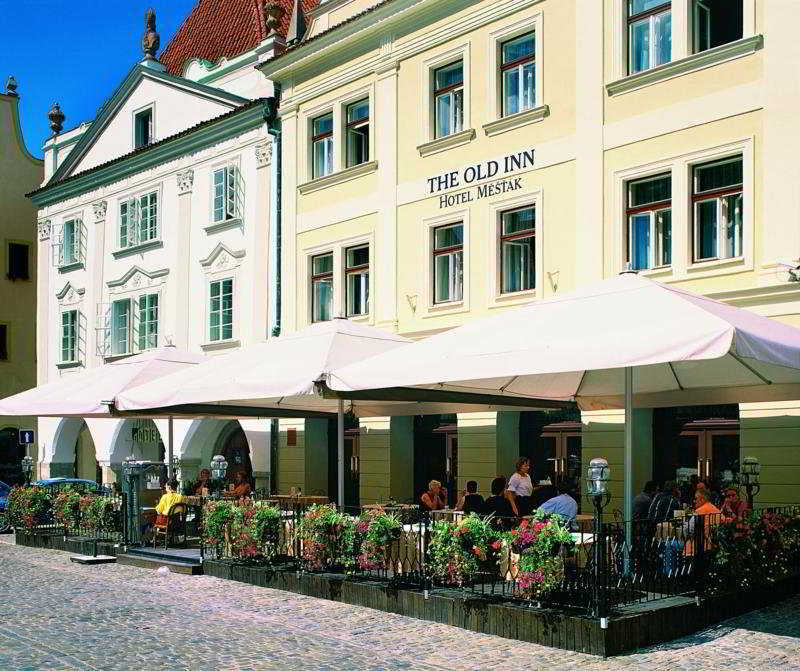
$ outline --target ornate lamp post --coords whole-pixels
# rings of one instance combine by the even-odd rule
[[[601,624],[605,619],[605,590],[603,584],[606,546],[604,529],[602,519],[602,509],[611,501],[611,495],[608,488],[611,472],[607,459],[602,458],[593,458],[590,463],[587,474],[587,493],[592,499],[594,507],[594,541],[593,545],[595,582],[595,597],[594,602],[595,615],[601,618]]]
[[[224,485],[224,481],[228,465],[228,464],[223,455],[215,455],[211,461],[210,468],[212,475],[212,479],[220,481],[220,485],[215,491],[215,497],[219,498],[221,494],[221,490]]]
[[[760,484],[759,480],[761,465],[758,459],[752,456],[748,456],[743,459],[740,472],[741,480],[746,490],[747,494],[748,506],[752,511],[753,505],[754,496],[758,494],[760,490]]]
[[[22,471],[25,477],[26,486],[30,486],[31,481],[31,477],[33,470],[33,458],[27,455],[21,459],[21,465]]]

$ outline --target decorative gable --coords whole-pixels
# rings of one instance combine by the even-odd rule
[[[61,290],[55,294],[60,307],[64,307],[76,305],[80,303],[85,293],[85,288],[77,288],[72,285],[71,282],[67,282]]]
[[[246,250],[231,251],[224,243],[219,243],[206,258],[200,261],[201,266],[205,269],[206,273],[212,273],[229,271],[239,267],[246,254]]]
[[[134,266],[121,277],[115,280],[110,280],[106,282],[110,294],[115,295],[143,289],[153,288],[164,284],[167,276],[169,272],[168,268],[152,271],[145,270],[137,266]]]

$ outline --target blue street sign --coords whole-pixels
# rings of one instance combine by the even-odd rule
[[[30,445],[34,444],[35,440],[35,431],[29,429],[19,430],[19,445]]]

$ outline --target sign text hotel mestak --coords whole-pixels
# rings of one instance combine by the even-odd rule
[[[446,172],[427,179],[428,194],[432,195],[466,186],[477,186],[477,188],[454,193],[443,194],[439,196],[439,208],[443,208],[474,201],[479,199],[517,190],[522,188],[522,177],[509,177],[513,173],[533,167],[535,150],[531,149],[507,155],[501,159],[491,160],[468,166],[459,170]]]

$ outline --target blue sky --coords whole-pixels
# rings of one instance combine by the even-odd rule
[[[4,25],[0,49],[0,86],[4,93],[7,76],[14,73],[19,85],[23,132],[28,149],[41,158],[43,143],[50,134],[47,113],[54,102],[58,102],[66,115],[65,130],[94,118],[98,110],[120,83],[129,70],[142,56],[140,44],[145,27],[144,14],[150,5],[156,10],[158,31],[163,49],[190,11],[197,0],[27,0],[0,0],[0,12]]]

